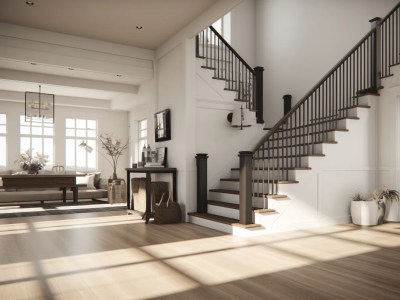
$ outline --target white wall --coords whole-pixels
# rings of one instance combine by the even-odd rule
[[[231,45],[240,56],[252,67],[256,67],[256,21],[255,17],[256,13],[256,0],[248,0],[242,2],[231,11]]]
[[[400,108],[400,66],[396,66],[390,69],[394,76],[383,78],[382,83],[384,89],[380,90],[379,113],[379,187],[400,190]]]
[[[171,112],[171,140],[156,143],[157,147],[163,146],[168,148],[168,166],[178,168],[178,201],[181,205],[183,212],[183,216],[186,216],[186,212],[191,211],[190,207],[192,204],[194,191],[193,186],[194,150],[191,149],[194,147],[193,137],[194,113],[192,108],[194,99],[190,92],[194,90],[194,66],[190,61],[194,61],[194,46],[187,46],[186,40],[157,60],[157,107],[155,112],[169,108]],[[157,177],[162,180],[171,181],[171,178],[166,175]]]
[[[113,134],[116,138],[120,138],[127,141],[129,132],[128,127],[128,113],[115,111],[57,106],[57,96],[55,102],[55,121],[54,125],[55,131],[54,135],[55,155],[55,164],[65,165],[65,118],[78,118],[98,120],[98,133],[103,133]],[[24,114],[24,104],[15,102],[0,101],[0,113],[5,113],[7,116],[7,169],[18,169],[14,162],[20,152],[19,137],[19,116]],[[99,154],[98,166],[98,170],[102,172],[102,178],[109,178],[112,174],[113,170],[111,165]],[[129,155],[128,152],[119,159],[117,172],[118,176],[124,178],[126,177],[125,167],[129,166]]]
[[[256,64],[264,67],[264,119],[269,127],[273,125],[283,116],[283,104],[282,95],[287,94],[292,94],[294,104],[302,97],[367,33],[370,28],[369,20],[375,17],[383,17],[397,4],[398,0],[260,0],[256,0],[257,31],[256,36]]]

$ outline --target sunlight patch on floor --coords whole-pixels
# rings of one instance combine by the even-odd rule
[[[121,266],[137,264],[153,260],[151,256],[140,250],[135,248],[129,248],[127,249],[122,249],[98,252],[86,254],[54,258],[50,259],[42,260],[41,263],[43,270],[47,275],[55,275],[67,273],[85,272],[88,270],[106,268],[112,268],[116,266]]]
[[[267,248],[262,245],[259,245],[219,251],[210,253],[194,255],[166,260],[166,262],[175,268],[195,279],[205,285],[212,285],[226,283],[232,281],[245,279],[250,277],[262,275],[290,269],[305,266],[315,262],[310,259],[305,259],[301,257],[290,256],[277,250]]]
[[[212,237],[193,240],[190,240],[168,243],[146,246],[142,247],[143,250],[155,256],[160,259],[172,258],[182,256],[212,252],[229,249],[231,248],[245,246],[253,244],[250,241],[230,235],[224,235],[226,236]]]
[[[358,243],[355,241],[337,239],[328,235],[326,236],[316,236],[295,240],[271,243],[269,246],[293,254],[299,255],[299,256],[311,258],[317,261],[326,261],[338,259],[369,252],[379,250],[380,248],[373,246]]]
[[[171,272],[171,269],[162,262],[146,262],[133,265],[116,267],[108,269],[103,269],[75,274],[58,276],[47,279],[48,284],[56,299],[58,295],[70,299],[79,299],[82,294],[89,298],[93,294],[95,299],[118,299],[119,294],[121,298],[138,299],[144,299],[186,291],[198,287],[197,283],[178,272]]]
[[[1,224],[0,227],[0,236],[3,235],[21,234],[29,232],[28,224],[26,223],[15,223],[13,224]]]
[[[95,227],[110,226],[130,224],[140,223],[144,223],[140,216],[130,215],[119,215],[117,216],[92,217],[77,219],[54,220],[37,222],[32,223],[33,227],[39,232],[48,231],[66,230],[70,229],[83,228]]]

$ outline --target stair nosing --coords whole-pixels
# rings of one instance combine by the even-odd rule
[[[191,212],[193,213],[188,213],[188,215],[205,219],[219,223],[220,223],[232,226],[234,223],[238,223],[239,221],[240,220],[236,219],[225,217],[207,213],[203,213]]]
[[[252,182],[259,182],[270,183],[275,182],[279,184],[292,184],[299,183],[298,181],[294,180],[266,180],[268,179],[261,180],[257,179],[253,179]],[[231,182],[239,182],[240,179],[236,178],[221,178],[220,181]]]

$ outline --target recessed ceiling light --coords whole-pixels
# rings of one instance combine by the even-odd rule
[[[141,26],[136,26],[136,29],[140,30],[144,27]]]
[[[34,2],[32,1],[26,1],[25,3],[27,4],[25,5],[32,6],[34,5]]]
[[[68,67],[68,70],[74,70],[74,68],[70,67]]]

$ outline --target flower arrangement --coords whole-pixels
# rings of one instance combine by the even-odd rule
[[[31,148],[21,153],[18,158],[14,163],[17,163],[23,171],[25,171],[29,174],[36,174],[45,166],[48,161],[49,163],[48,156],[49,155],[40,154],[37,151],[35,157],[32,152],[34,148]]]
[[[110,159],[105,156],[104,156],[113,167],[113,175],[112,179],[117,179],[117,175],[116,172],[118,161],[120,157],[128,147],[129,145],[129,141],[125,142],[127,143],[122,143],[120,139],[116,139],[111,136],[112,135],[102,133],[101,135],[100,133],[99,139],[101,143],[101,148],[105,150],[106,154],[110,157]]]

